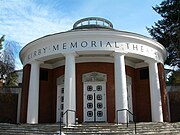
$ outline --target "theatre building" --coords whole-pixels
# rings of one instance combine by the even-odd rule
[[[111,123],[124,123],[128,121],[134,121],[131,113],[135,115],[138,122],[152,122],[150,121],[162,122],[168,120],[168,113],[166,97],[166,93],[164,75],[164,62],[166,58],[166,50],[161,44],[145,36],[129,32],[122,31],[114,29],[111,22],[102,18],[93,17],[89,18],[85,18],[75,22],[71,30],[44,36],[29,43],[20,51],[20,58],[23,64],[23,80],[20,119],[20,122],[33,124],[40,123],[53,123],[60,122],[60,118],[63,117],[63,123],[75,124],[75,119],[79,123],[96,123],[100,122]]]

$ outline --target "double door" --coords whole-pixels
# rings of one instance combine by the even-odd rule
[[[106,117],[106,90],[105,83],[98,83],[92,82],[90,83],[84,83],[84,122],[105,122],[107,118]]]

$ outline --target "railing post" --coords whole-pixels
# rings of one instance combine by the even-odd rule
[[[70,110],[67,110],[66,115],[66,124],[68,128],[68,111]]]
[[[135,135],[136,133],[136,116],[133,115],[133,120],[135,124]]]
[[[118,125],[118,109],[116,112],[116,121]]]
[[[61,116],[60,118],[60,135],[61,135]]]
[[[76,112],[74,112],[75,118],[75,126],[76,124]]]
[[[125,110],[126,112],[126,116],[127,122],[126,120],[127,124],[127,128],[128,126],[128,114],[129,114],[127,110]]]
[[[76,117],[76,111],[74,110],[67,110],[63,113],[62,118],[63,120],[63,116],[66,115],[66,122],[67,128],[69,126],[68,119],[68,115],[69,111],[74,113]],[[60,135],[61,135],[62,129],[61,131],[61,127],[62,123],[61,124],[62,121],[60,116]]]
[[[121,111],[126,111],[127,119],[127,123],[126,124],[128,128],[128,122],[129,124],[128,120],[129,116],[128,114],[131,114],[133,117],[133,121],[135,125],[135,135],[137,133],[136,130],[136,115],[135,117],[133,113],[132,113],[127,109],[120,109],[122,110],[118,110],[116,111],[117,115],[116,113],[117,119],[117,125],[118,123],[118,112]]]

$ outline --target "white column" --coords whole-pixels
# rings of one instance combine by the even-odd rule
[[[30,78],[29,89],[28,101],[27,116],[27,123],[32,124],[37,124],[38,122],[38,117],[39,101],[39,72],[40,68],[39,70],[40,63],[37,61],[33,61],[31,64]]]
[[[117,114],[117,110],[126,109],[128,109],[127,94],[126,77],[125,67],[124,54],[116,52],[114,54],[114,64],[115,72],[114,70],[115,78],[115,103],[117,118],[117,122],[120,123],[126,123],[127,121],[127,113],[126,111],[122,111]]]
[[[77,54],[73,53],[68,53],[66,54],[65,55],[65,77],[64,94],[64,112],[68,110],[73,110],[76,111],[76,91],[75,86],[76,88],[75,82],[76,84],[75,75],[75,55]],[[70,111],[68,113],[68,125],[69,124],[75,124],[75,113]],[[67,117],[66,117],[67,115],[65,115],[63,120],[64,124],[67,124]]]
[[[151,104],[151,105],[152,121],[155,122],[163,122],[162,104],[161,100],[160,87],[159,80],[158,71],[157,62],[154,60],[149,60],[145,62],[149,63],[149,74],[150,88]]]

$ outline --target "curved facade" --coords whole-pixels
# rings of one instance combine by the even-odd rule
[[[65,32],[48,35],[33,41],[26,45],[20,52],[20,58],[24,66],[23,71],[23,88],[21,110],[21,122],[33,123],[50,122],[59,122],[61,116],[66,124],[67,120],[66,117],[68,117],[68,123],[73,124],[76,119],[79,123],[88,122],[104,122],[115,123],[113,122],[124,123],[133,120],[132,116],[126,113],[123,109],[126,109],[133,113],[137,117],[137,121],[156,121],[160,122],[168,120],[165,86],[163,62],[166,60],[166,50],[161,44],[147,37],[138,34],[115,30],[111,22],[102,18],[92,17],[94,18],[86,18],[78,21],[74,24],[73,29]],[[63,115],[68,109],[73,111],[68,111],[68,115]]]

